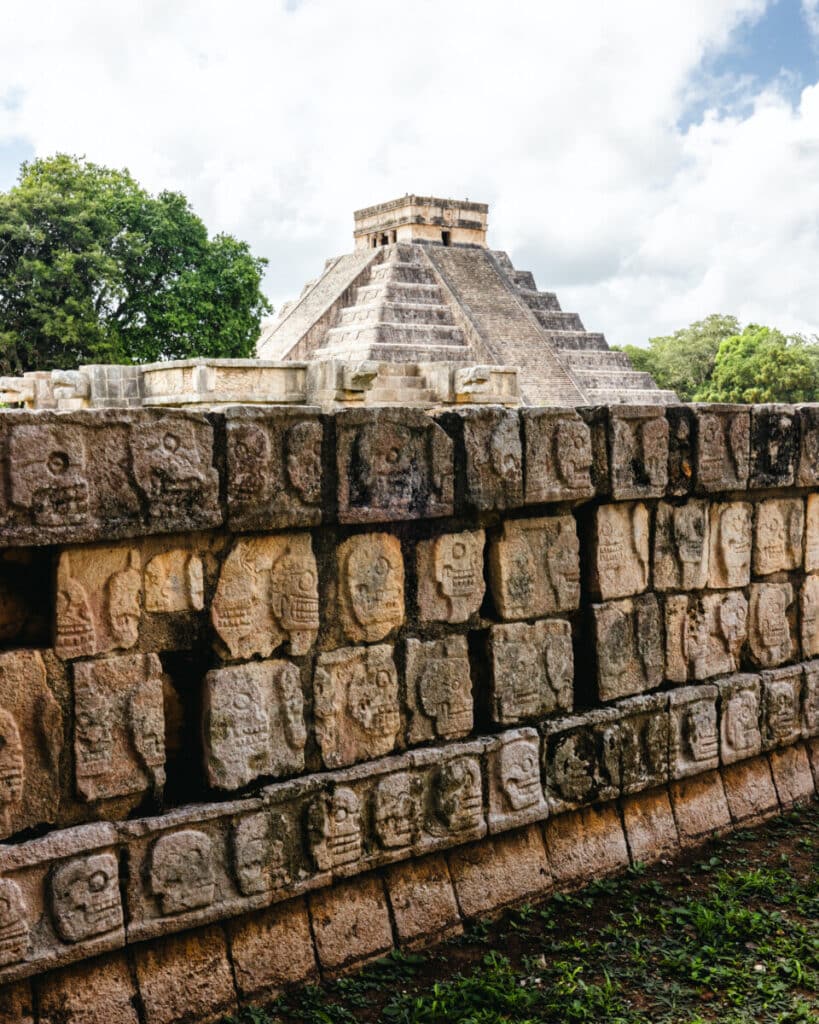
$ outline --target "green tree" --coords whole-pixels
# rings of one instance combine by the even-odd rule
[[[194,213],[183,195],[168,191],[152,197],[127,173],[63,154],[22,164],[17,185],[0,195],[0,372],[10,373],[99,362],[142,362],[199,356],[244,357],[252,355],[262,315],[271,308],[259,287],[266,260],[252,256],[247,244],[223,233],[210,239],[204,224]]]
[[[718,349],[711,379],[695,397],[699,400],[707,401],[751,403],[760,402],[792,402],[815,401],[819,390],[819,347],[798,335],[786,336],[776,329],[750,323],[743,331],[723,340]]]

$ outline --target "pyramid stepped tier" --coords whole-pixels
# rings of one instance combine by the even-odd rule
[[[436,403],[436,393],[428,387],[426,379],[417,365],[395,364],[388,373],[381,369],[378,375],[375,387],[367,395],[368,404],[381,405],[396,405],[431,406]]]

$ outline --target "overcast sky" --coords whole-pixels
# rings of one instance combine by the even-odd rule
[[[320,272],[325,258],[352,249],[352,210],[411,192],[490,202],[490,245],[508,251],[517,268],[533,270],[540,288],[556,290],[564,309],[580,312],[588,329],[605,331],[611,343],[641,342],[715,312],[819,334],[819,0],[492,0],[57,0],[4,0],[0,53],[0,190],[12,187],[21,159],[64,151],[131,171],[147,188],[183,190],[211,230],[233,232],[270,260],[265,289],[277,307]]]

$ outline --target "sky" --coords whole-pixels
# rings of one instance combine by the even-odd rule
[[[230,232],[269,260],[264,290],[277,307],[319,274],[327,257],[352,250],[352,210],[413,192],[490,203],[490,246],[507,251],[517,268],[533,270],[540,289],[556,290],[563,309],[579,312],[588,330],[603,330],[612,344],[640,343],[716,312],[813,335],[819,328],[819,0],[413,0],[122,0],[4,0],[0,55],[0,191],[13,187],[21,161],[64,151],[128,170],[150,191],[181,190],[212,232]]]

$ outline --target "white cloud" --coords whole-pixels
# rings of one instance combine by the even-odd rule
[[[81,0],[62,2],[7,0],[0,46],[0,140],[27,140],[41,156],[62,149],[129,170],[150,189],[182,189],[212,230],[230,230],[271,260],[267,289],[278,305],[319,272],[325,257],[351,248],[352,209],[411,191],[490,201],[491,244],[508,250],[518,266],[533,269],[542,288],[556,288],[565,309],[578,309],[590,329],[604,329],[612,342],[638,341],[719,310],[811,332],[819,330],[819,294],[808,278],[818,262],[819,86],[809,87],[795,110],[772,90],[759,92],[741,116],[718,107],[685,131],[677,127],[689,101],[702,92],[701,62],[726,46],[739,22],[760,16],[765,0],[632,0],[547,4],[539,0],[420,0],[410,5],[390,0],[235,1]],[[805,17],[819,3],[804,0]]]

